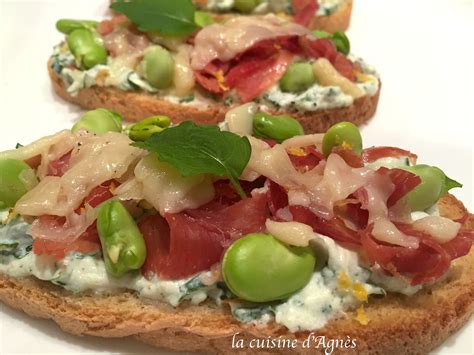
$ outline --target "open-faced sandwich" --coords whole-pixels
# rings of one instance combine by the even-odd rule
[[[215,123],[222,120],[229,109],[251,101],[259,104],[259,109],[274,114],[291,114],[299,120],[307,132],[325,132],[332,124],[346,120],[359,125],[372,117],[376,110],[380,89],[378,74],[360,58],[350,54],[350,43],[344,33],[312,32],[306,28],[271,14],[263,16],[238,16],[217,24],[203,12],[197,12],[190,1],[157,1],[145,2],[133,1],[113,3],[113,8],[123,14],[102,22],[67,20],[59,20],[56,28],[67,36],[55,49],[48,63],[49,72],[55,91],[65,99],[88,109],[104,107],[118,112],[131,121],[158,114],[166,114],[176,123],[188,119],[201,123]],[[157,16],[147,16],[150,12]]]
[[[0,300],[33,316],[54,319],[66,332],[107,337],[133,336],[149,344],[179,350],[229,353],[234,350],[246,351],[259,345],[260,350],[307,353],[341,350],[357,353],[424,353],[438,345],[472,316],[474,301],[474,253],[470,251],[474,235],[474,218],[447,190],[461,186],[436,167],[417,163],[416,154],[394,147],[363,148],[359,129],[349,122],[338,123],[323,134],[304,135],[298,122],[287,117],[284,121],[257,110],[257,105],[250,103],[229,112],[221,127],[198,125],[189,121],[171,127],[167,116],[152,117],[122,131],[121,116],[103,109],[88,112],[71,130],[65,130],[16,149],[0,153],[0,205],[3,209],[0,230]]]
[[[319,29],[333,33],[339,31],[345,31],[349,27],[352,8],[352,0],[194,0],[199,9],[225,15],[246,14],[262,15],[263,14],[273,13],[286,16],[290,20],[313,29]]]

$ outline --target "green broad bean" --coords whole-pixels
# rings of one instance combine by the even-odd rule
[[[305,63],[294,63],[290,65],[283,76],[279,82],[280,89],[284,92],[291,92],[295,93],[303,91],[307,89],[313,85],[316,80],[313,71],[311,63],[303,62]]]
[[[75,123],[71,130],[73,134],[82,129],[83,129],[96,134],[102,134],[108,132],[122,132],[122,123],[123,119],[121,115],[103,108],[98,109],[86,112],[76,124]]]
[[[104,46],[100,44],[91,30],[83,28],[78,29],[74,30],[67,36],[67,43],[71,52],[75,58],[78,65],[81,69],[89,69],[97,65],[107,63],[107,52]]]
[[[340,146],[344,148],[350,149],[358,154],[362,154],[362,138],[359,130],[357,126],[350,122],[339,122],[328,129],[323,138],[322,146],[323,150],[323,154],[328,157],[334,147]]]
[[[455,188],[461,188],[463,185],[455,180],[452,179],[447,176],[442,170],[437,167],[431,167],[436,170],[439,173],[443,175],[443,180],[442,189],[440,197],[449,191],[450,189]]]
[[[146,247],[143,236],[138,228],[136,223],[121,202],[115,200],[111,200],[102,204],[99,208],[97,220],[97,228],[101,242],[105,265],[107,272],[116,277],[120,277],[130,271],[140,269],[146,258]]]
[[[320,39],[330,39],[333,43],[338,51],[344,54],[344,55],[348,55],[350,52],[350,42],[348,38],[345,33],[346,32],[338,31],[333,34],[330,33],[325,31],[320,30],[316,30],[312,32],[314,36]]]
[[[405,198],[408,204],[413,211],[422,211],[427,209],[434,205],[449,189],[462,186],[462,185],[446,176],[442,170],[436,167],[422,164],[409,167],[403,167],[402,169],[406,170],[415,174],[421,178],[421,183],[406,195]]]
[[[263,112],[257,112],[253,118],[253,135],[257,137],[273,139],[279,143],[289,138],[299,135],[304,135],[304,130],[300,123],[295,119],[287,115],[273,116]]]
[[[328,32],[321,30],[315,30],[312,32],[314,36],[321,39],[326,38],[332,38],[332,34]]]
[[[61,19],[56,22],[56,29],[60,32],[68,35],[72,32],[77,29],[86,29],[91,30],[95,29],[98,25],[98,21],[84,20],[65,19]]]
[[[33,169],[27,164],[20,160],[7,159],[3,160],[0,160],[0,209],[10,208],[14,207],[17,201],[32,188],[38,183],[38,180]]]
[[[243,13],[250,13],[259,5],[260,1],[261,0],[235,0],[234,3],[234,8]]]
[[[300,247],[288,246],[271,235],[265,234],[250,234],[234,242],[225,253],[222,263],[222,273],[225,283],[233,293],[243,300],[254,302],[267,302],[285,299],[305,286],[312,276],[315,265],[315,257],[310,247]]]
[[[153,134],[158,133],[170,126],[171,122],[170,118],[167,116],[154,116],[145,119],[135,124],[131,125],[127,128],[127,132],[130,138],[135,141],[144,141],[153,135]]]
[[[345,55],[348,55],[350,52],[350,42],[348,38],[345,33],[341,31],[336,31],[332,36],[332,41],[336,47],[336,49],[340,52]]]
[[[174,61],[169,51],[158,45],[150,47],[146,50],[143,60],[140,65],[140,69],[143,76],[151,85],[158,89],[165,89],[171,86],[173,81],[174,67]]]

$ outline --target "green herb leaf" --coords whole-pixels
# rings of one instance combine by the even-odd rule
[[[200,27],[204,27],[212,24],[216,22],[215,21],[214,19],[209,13],[201,11],[196,11],[195,14],[195,23]]]
[[[251,153],[251,146],[247,137],[242,137],[230,132],[220,131],[217,126],[197,125],[189,120],[177,126],[168,128],[159,133],[153,135],[144,142],[138,142],[133,145],[156,153],[161,161],[171,164],[185,177],[201,174],[213,174],[217,176],[229,178],[234,187],[241,197],[245,197],[245,193],[239,183],[238,179],[249,161]]]
[[[126,16],[137,26],[139,30],[144,32],[153,31],[158,31],[163,34],[168,35],[187,35],[192,33],[198,28],[195,23],[195,7],[191,0],[175,0],[171,1],[155,0],[128,0],[126,3],[125,0],[120,0],[113,3],[110,7],[114,10]]]

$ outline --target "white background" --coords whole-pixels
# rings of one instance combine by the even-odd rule
[[[377,116],[362,130],[366,146],[377,145],[390,145],[402,147],[418,154],[420,162],[439,166],[451,177],[465,184],[464,188],[453,192],[470,210],[474,211],[473,184],[474,111],[473,0],[355,0],[352,25],[349,32],[353,51],[375,65],[381,74],[383,85]],[[46,64],[53,46],[63,38],[54,28],[55,21],[60,18],[87,18],[101,19],[106,12],[108,0],[40,0],[34,1],[0,0],[0,52],[0,150],[11,149],[17,142],[26,143],[64,128],[69,128],[81,111],[53,95],[47,75]],[[0,354],[129,353],[157,353],[155,349],[127,339],[105,339],[89,337],[78,338],[64,334],[50,321],[33,320],[2,305],[0,311]],[[471,324],[451,338],[438,350],[437,354],[474,354],[474,327],[471,319]]]

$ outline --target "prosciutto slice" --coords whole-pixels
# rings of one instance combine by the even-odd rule
[[[223,253],[233,240],[250,233],[264,230],[267,216],[265,195],[258,194],[253,197],[244,199],[230,206],[224,206],[217,203],[210,203],[200,208],[173,214],[165,214],[164,218],[158,215],[146,217],[138,225],[144,236],[147,248],[147,257],[142,272],[148,277],[155,274],[164,279],[180,279],[208,269],[214,264],[220,261]]]
[[[371,262],[379,264],[386,271],[394,275],[398,275],[402,274],[407,278],[411,279],[410,284],[415,285],[435,280],[445,273],[449,267],[450,263],[453,259],[467,254],[471,248],[472,240],[461,232],[453,239],[449,242],[444,244],[440,244],[433,240],[430,235],[420,231],[414,230],[413,227],[407,224],[397,224],[397,228],[403,233],[419,240],[419,247],[415,249],[398,246],[383,244],[372,237],[372,225],[360,233],[362,245],[366,254]]]
[[[319,4],[317,0],[292,0],[292,5],[294,13],[294,20],[295,22],[304,26],[308,26],[319,8]]]

